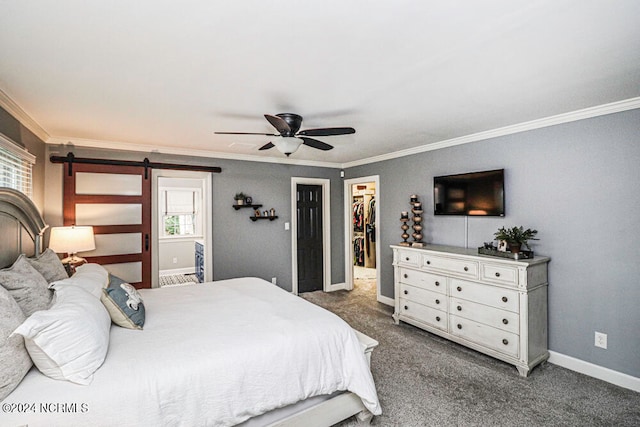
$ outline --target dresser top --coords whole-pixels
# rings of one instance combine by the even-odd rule
[[[483,254],[479,254],[477,248],[466,248],[444,245],[436,245],[428,244],[421,248],[411,247],[396,245],[390,245],[393,249],[420,251],[427,252],[437,252],[445,254],[452,254],[480,258],[497,262],[515,263],[531,265],[548,262],[550,261],[550,257],[536,256],[532,259],[522,259],[516,260],[508,258],[497,257]]]

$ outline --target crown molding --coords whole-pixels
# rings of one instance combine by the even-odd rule
[[[69,146],[126,151],[142,152],[156,154],[164,154],[235,160],[270,163],[331,168],[341,168],[340,163],[315,161],[307,160],[300,160],[288,158],[266,157],[230,153],[218,152],[206,150],[190,149],[178,147],[161,147],[153,145],[137,144],[127,142],[96,140],[66,137],[50,137],[45,143],[52,145]]]
[[[158,153],[178,155],[187,155],[200,157],[307,166],[344,169],[450,147],[518,133],[571,122],[640,108],[640,97],[637,97],[556,115],[455,138],[435,142],[412,148],[344,163],[326,162],[285,158],[267,157],[172,147],[164,147],[160,148],[156,146],[115,141],[94,140],[77,138],[55,137],[50,136],[47,132],[0,88],[0,106],[8,112],[22,124],[47,144],[62,145],[70,144],[81,147]]]
[[[50,137],[50,135],[28,114],[5,92],[0,88],[0,106],[4,109],[45,143]]]
[[[472,134],[456,138],[436,142],[387,154],[367,158],[351,162],[342,163],[342,168],[354,167],[416,154],[484,140],[542,128],[576,121],[625,111],[640,108],[640,97],[624,100],[547,117],[491,130]]]

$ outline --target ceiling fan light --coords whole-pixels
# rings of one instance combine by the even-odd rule
[[[302,145],[303,141],[302,139],[294,137],[282,137],[272,142],[278,150],[287,156],[293,153]]]

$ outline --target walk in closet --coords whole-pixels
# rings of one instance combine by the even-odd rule
[[[353,265],[355,266],[376,269],[376,246],[375,229],[376,225],[375,210],[376,199],[375,196],[375,188],[372,182],[365,184],[358,184],[353,186],[352,214],[353,234]]]

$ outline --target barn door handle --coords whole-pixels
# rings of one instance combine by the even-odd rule
[[[149,251],[149,234],[145,234],[145,244],[144,242],[145,247],[145,251]]]

